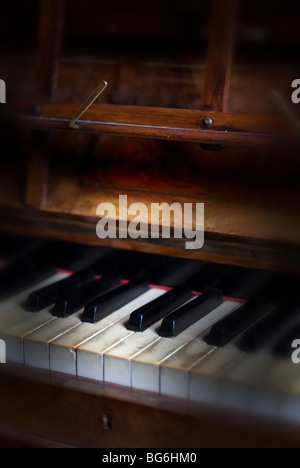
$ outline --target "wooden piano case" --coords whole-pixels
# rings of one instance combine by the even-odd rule
[[[150,5],[137,1],[100,3],[96,1],[31,0],[16,22],[14,12],[7,6],[7,23],[3,30],[4,68],[2,76],[11,92],[1,133],[4,151],[1,160],[1,232],[56,239],[194,259],[299,274],[299,172],[298,107],[291,105],[291,83],[299,74],[299,45],[297,1],[273,2],[271,12],[268,3],[229,0],[170,2],[152,1]],[[1,401],[10,395],[14,411],[0,411],[0,426],[16,444],[55,445],[114,447],[175,447],[300,445],[292,426],[277,431],[267,422],[246,420],[242,416],[223,413],[214,408],[195,408],[157,397],[60,377],[30,376],[10,376],[3,380]],[[189,251],[179,239],[140,240],[100,239],[96,236],[96,209],[99,203],[109,202],[117,206],[121,194],[128,196],[128,203],[205,203],[205,244],[201,250]],[[78,121],[78,129],[69,129],[69,122],[81,104],[102,79],[108,82],[107,90]],[[11,391],[17,385],[18,393]]]

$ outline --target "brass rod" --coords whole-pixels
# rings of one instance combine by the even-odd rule
[[[92,93],[80,107],[74,115],[71,120],[69,124],[70,129],[71,128],[76,128],[76,123],[80,118],[89,108],[102,93],[103,93],[107,86],[107,82],[106,81],[102,81]]]

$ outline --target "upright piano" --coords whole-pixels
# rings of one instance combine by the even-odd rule
[[[190,448],[219,447],[288,447],[300,445],[300,388],[299,384],[300,308],[299,150],[300,106],[292,102],[293,84],[299,77],[299,2],[222,0],[204,1],[99,2],[95,0],[29,0],[16,10],[12,1],[1,6],[1,79],[6,83],[6,102],[1,105],[0,209],[1,213],[0,272],[0,445],[4,447]],[[172,217],[168,236],[161,216],[154,237],[146,215],[139,211],[139,237],[121,235],[121,227],[133,221],[132,212],[124,222],[119,204],[120,196],[127,197],[128,206],[141,203],[150,212],[152,206],[204,206],[204,245],[198,249],[187,249],[187,238],[176,235],[177,217]],[[116,225],[116,234],[100,239],[96,228],[101,216]],[[106,90],[77,112],[99,85]],[[102,204],[115,207],[115,216],[96,210]],[[193,211],[192,230],[197,217]]]

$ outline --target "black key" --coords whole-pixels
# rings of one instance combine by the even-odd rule
[[[272,349],[273,354],[277,357],[280,358],[291,358],[293,351],[294,353],[294,348],[292,348],[293,342],[300,339],[300,325],[298,322],[295,326],[295,324],[286,332],[284,334],[275,344]]]
[[[85,308],[82,318],[82,322],[95,323],[109,315],[111,313],[125,305],[147,291],[149,288],[149,280],[143,277],[134,279],[127,284],[117,288],[101,296],[99,294],[97,299],[89,303]]]
[[[110,253],[99,260],[98,260],[93,263],[93,267],[95,270],[97,275],[104,276],[109,275],[113,276],[114,275],[125,277],[122,270],[123,261],[123,257],[122,252],[116,251]]]
[[[82,271],[91,268],[94,264],[103,260],[109,255],[109,250],[97,247],[86,245],[76,244],[65,242],[59,242],[49,253],[55,258],[56,264],[58,264],[60,269],[71,271]]]
[[[28,297],[25,306],[25,310],[32,312],[38,312],[55,303],[59,298],[63,294],[70,292],[83,286],[87,283],[93,280],[95,275],[95,271],[91,268],[75,274],[65,279],[48,286],[37,291],[32,292]]]
[[[294,305],[287,305],[283,307],[277,308],[271,312],[265,317],[247,331],[243,336],[239,344],[238,345],[241,350],[247,352],[257,352],[269,343],[280,331],[285,324],[287,320],[293,316],[299,309]]]
[[[161,259],[156,256],[152,256],[148,254],[143,254],[135,252],[121,251],[116,251],[93,265],[96,270],[97,274],[105,276],[108,270],[112,274],[117,273],[115,274],[121,275],[123,279],[130,280],[137,278],[137,277],[148,276],[152,270],[156,269],[161,263]]]
[[[1,238],[0,252],[0,256],[6,258],[10,264],[14,263],[14,264],[23,262],[32,263],[36,263],[37,252],[41,252],[41,249],[47,249],[49,245],[49,241],[44,240],[20,237],[15,237],[9,236],[9,238]]]
[[[135,311],[131,314],[127,328],[132,331],[141,332],[145,330],[164,317],[172,311],[192,298],[192,291],[190,285],[183,285],[173,289],[162,296]]]
[[[241,351],[248,352],[256,352],[263,348],[268,342],[272,337],[274,331],[281,322],[278,316],[278,310],[273,313],[269,314],[257,323],[246,332],[243,336],[238,346]]]
[[[222,290],[225,297],[235,298],[239,299],[250,300],[260,297],[265,297],[265,291],[271,281],[272,277],[269,272],[245,268],[231,267],[231,270],[217,283],[215,287]]]
[[[268,297],[275,303],[279,303],[285,305],[286,305],[287,300],[290,305],[292,302],[297,303],[299,300],[299,276],[292,276],[282,275],[276,274],[274,281],[270,285],[268,293]]]
[[[222,287],[218,287],[224,278],[227,278],[232,269],[233,268],[226,265],[213,264],[207,263],[201,264],[201,269],[198,274],[194,276],[190,282],[194,290],[200,292],[205,293],[215,289],[222,290]]]
[[[51,265],[32,266],[28,265],[15,265],[4,270],[1,274],[0,283],[0,294],[3,296],[9,295],[25,289],[33,285],[41,282],[49,278],[55,274],[57,270],[55,266]]]
[[[87,303],[121,284],[121,277],[116,276],[112,278],[103,278],[91,282],[81,288],[78,289],[60,297],[55,303],[53,314],[54,316],[59,317],[65,318],[73,314],[84,307]]]
[[[217,290],[212,290],[200,296],[186,304],[176,310],[163,320],[159,334],[163,337],[174,337],[178,335],[205,316],[217,307],[223,302],[223,295],[221,291]]]
[[[214,325],[211,329],[206,341],[209,345],[220,347],[224,346],[234,338],[247,329],[251,325],[271,310],[270,306],[265,299],[259,299],[247,303]]]
[[[183,260],[184,259],[163,258],[161,265],[154,270],[149,278],[151,283],[154,285],[159,285],[174,288],[188,282],[193,286],[192,280],[199,277],[202,273],[206,272],[206,264],[200,262]],[[197,289],[194,287],[195,291]]]

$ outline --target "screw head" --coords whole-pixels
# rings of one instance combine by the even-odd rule
[[[213,124],[213,119],[211,117],[207,116],[202,119],[202,126],[207,129],[211,128]]]
[[[112,421],[111,415],[109,414],[104,414],[103,417],[103,421],[104,431],[109,432],[111,431],[112,427],[111,423]]]
[[[40,106],[38,105],[36,105],[32,107],[31,112],[34,116],[39,117],[42,115],[42,110]]]

